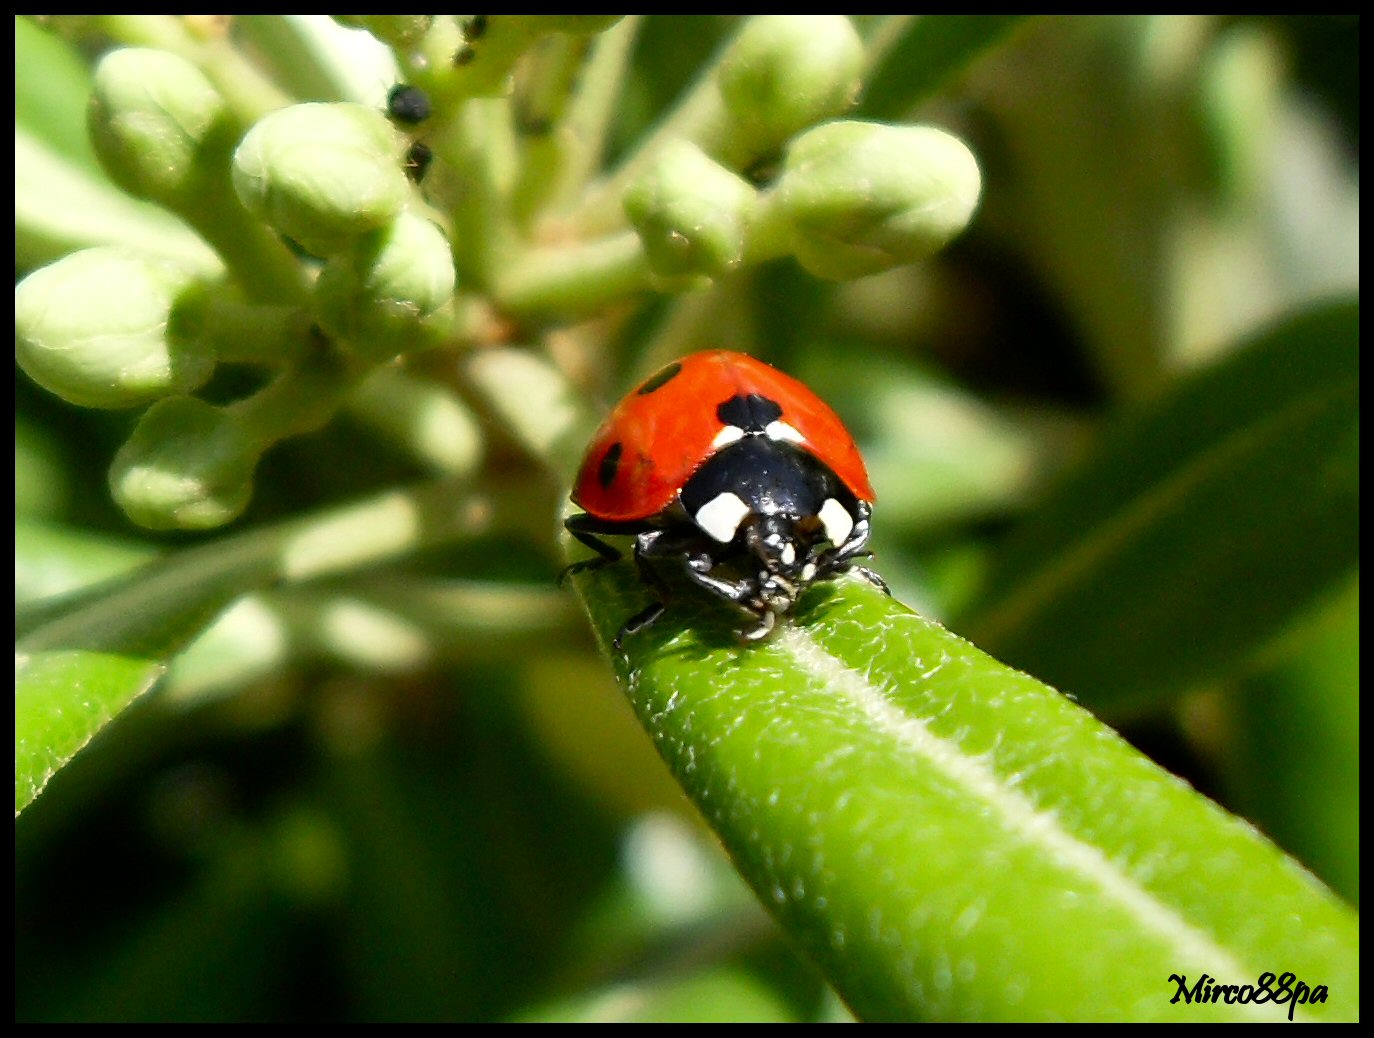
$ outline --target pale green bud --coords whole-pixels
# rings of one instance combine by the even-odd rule
[[[640,237],[653,272],[662,276],[689,274],[719,275],[737,266],[742,259],[748,226],[756,203],[756,192],[749,184],[705,155],[699,148],[683,139],[667,144],[652,166],[627,189],[624,196],[624,209]]]
[[[610,27],[623,18],[623,15],[581,15],[552,14],[537,16],[542,24],[550,31],[568,34],[587,35],[598,33]]]
[[[215,357],[207,346],[186,336],[181,330],[195,324],[189,317],[199,304],[203,290],[202,276],[174,263],[111,245],[76,252],[27,276],[15,289],[16,360],[21,368],[40,386],[69,402],[85,407],[118,408],[137,406],[168,395],[189,392],[204,383],[214,371]]]
[[[96,67],[88,117],[89,132],[100,161],[113,180],[130,193],[181,211],[203,204],[207,196],[221,193],[234,129],[223,99],[198,68],[181,57],[162,50],[127,48],[108,53]]]
[[[934,253],[967,226],[980,196],[980,175],[974,156],[960,140],[933,127],[892,125],[840,120],[810,130],[791,144],[777,189],[777,205],[790,226],[793,251],[804,268],[819,277],[840,280],[859,277],[918,261]]]
[[[132,520],[150,529],[207,529],[221,526],[239,516],[251,498],[253,472],[259,456],[259,444],[242,432],[228,412],[193,397],[176,397],[158,402],[143,415],[130,438],[117,453],[110,470],[110,488],[119,505]]]
[[[294,106],[268,114],[247,133],[233,157],[233,184],[243,204],[279,231],[316,255],[327,256],[345,250],[354,239],[389,223],[402,211],[411,193],[402,167],[405,141],[379,111],[353,103],[313,103]]]
[[[717,74],[717,85],[734,129],[733,135],[739,146],[747,150],[751,158],[770,154],[803,129],[846,112],[856,100],[861,87],[864,56],[863,43],[848,19],[840,15],[760,15],[751,17],[723,55]]]
[[[320,325],[328,334],[381,357],[392,357],[416,345],[417,323],[451,299],[455,284],[454,264],[447,237],[432,222],[405,212],[388,226],[357,239],[349,250],[330,259],[316,283],[316,301]]]
[[[433,24],[434,15],[333,15],[334,20],[343,25],[367,30],[379,40],[399,50],[408,50],[420,42]]]

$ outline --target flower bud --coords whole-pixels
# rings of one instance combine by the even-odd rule
[[[203,289],[201,275],[166,260],[145,256],[117,246],[101,246],[72,254],[27,276],[15,289],[16,361],[36,383],[72,404],[100,408],[134,407],[168,395],[189,392],[204,383],[214,371],[215,358],[209,347],[182,334],[187,311],[194,310]]]
[[[130,438],[117,453],[110,470],[110,484],[114,497],[130,519],[150,529],[210,529],[235,519],[250,501],[253,474],[259,454],[258,444],[242,433],[229,413],[201,400],[183,396],[159,401],[143,415]]]
[[[723,56],[717,74],[717,84],[739,144],[749,152],[747,162],[775,151],[795,134],[819,122],[843,114],[855,102],[862,84],[863,44],[849,20],[841,15],[761,15],[750,18]]]
[[[333,15],[334,20],[342,25],[367,30],[380,41],[400,50],[407,50],[417,45],[429,31],[434,19],[434,15]]]
[[[934,253],[967,226],[978,201],[981,177],[974,157],[961,141],[935,127],[899,126],[855,121],[836,121],[810,130],[792,143],[776,190],[779,209],[790,225],[793,251],[804,268],[818,277],[839,280],[859,277],[917,261]]]
[[[551,31],[568,34],[587,35],[598,33],[609,28],[624,17],[623,15],[589,15],[547,14],[538,16],[541,22]]]
[[[417,323],[451,299],[456,279],[448,239],[432,222],[404,212],[388,226],[357,239],[350,249],[329,259],[315,286],[319,323],[327,333],[379,357],[392,357],[415,344]]]
[[[199,69],[183,58],[162,50],[128,48],[110,52],[96,67],[88,117],[91,139],[103,166],[113,180],[130,193],[180,211],[198,206],[207,194],[218,194],[235,131],[225,102]]]
[[[355,238],[389,224],[403,209],[411,192],[401,164],[406,142],[381,113],[354,103],[309,103],[278,110],[261,119],[244,138],[233,158],[233,184],[244,205],[282,233],[316,255],[329,256],[346,249]]]
[[[738,265],[743,255],[746,232],[757,199],[753,187],[706,156],[699,148],[683,139],[667,144],[652,166],[624,192],[624,209],[640,237],[653,272],[662,276],[689,274],[718,275]]]

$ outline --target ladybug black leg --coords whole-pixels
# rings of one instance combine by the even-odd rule
[[[850,565],[844,568],[844,572],[852,572],[858,574],[887,595],[891,596],[890,588],[882,577],[866,566]]]
[[[630,618],[623,624],[613,641],[613,647],[616,652],[621,652],[624,639],[649,627],[661,617],[666,609],[663,603],[655,602]]]
[[[771,610],[766,610],[758,615],[758,623],[755,627],[738,632],[740,640],[747,643],[752,643],[765,640],[773,631],[776,624],[777,615]]]
[[[634,558],[643,581],[650,586],[661,600],[670,597],[670,590],[660,575],[650,563],[650,559],[661,557],[664,553],[663,546],[666,542],[666,532],[661,530],[651,530],[640,534],[636,539]]]
[[[747,579],[731,582],[712,576],[709,572],[715,561],[709,554],[704,552],[694,556],[684,557],[685,570],[693,582],[716,595],[731,602],[755,618],[757,622],[755,626],[741,630],[738,634],[742,642],[751,643],[767,639],[774,629],[778,614],[768,606],[761,593],[758,581]]]
[[[870,511],[864,503],[860,502],[858,517],[853,529],[844,544],[837,546],[831,558],[831,568],[839,568],[851,559],[872,554],[864,549],[871,534],[869,518]]]
[[[701,553],[693,556],[684,556],[684,569],[689,578],[695,583],[716,595],[733,603],[742,605],[757,595],[757,587],[753,581],[743,580],[736,582],[729,582],[711,575],[709,571],[713,568],[715,561],[709,554]]]
[[[666,532],[657,528],[639,532],[635,543],[634,558],[642,579],[656,592],[660,599],[668,598],[668,590],[661,577],[647,561],[661,554]],[[615,652],[621,652],[624,639],[649,627],[661,617],[667,608],[662,601],[655,601],[624,622],[612,642]],[[611,559],[594,559],[586,561],[589,566],[605,565]]]
[[[634,556],[643,578],[662,600],[670,597],[670,589],[652,564],[652,560],[678,558],[686,574],[695,584],[756,616],[760,615],[753,603],[758,594],[755,582],[746,579],[735,582],[719,579],[710,573],[716,561],[710,553],[701,549],[699,537],[694,533],[687,537],[669,529],[654,529],[642,533],[637,537]],[[657,621],[666,609],[661,600],[646,608],[623,625],[614,643],[618,651],[625,636],[637,633]],[[770,612],[767,619],[760,617],[760,626],[751,632],[750,641],[767,636],[775,619]]]
[[[821,569],[824,574],[856,573],[887,594],[891,594],[890,589],[882,577],[867,567],[854,564],[854,559],[872,556],[872,552],[865,547],[870,536],[869,508],[861,501],[858,520],[849,538],[830,555],[829,559],[821,564]]]
[[[597,557],[577,561],[565,567],[559,574],[558,582],[561,586],[573,573],[596,569],[619,560],[623,556],[620,551],[603,540],[598,534],[614,534],[633,531],[623,531],[614,524],[599,520],[585,513],[568,517],[564,523],[565,529],[581,543],[597,552]]]

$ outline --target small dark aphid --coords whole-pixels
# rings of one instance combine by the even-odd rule
[[[433,157],[432,149],[422,142],[417,141],[412,143],[407,152],[405,170],[406,174],[411,181],[418,184],[423,179]]]
[[[387,107],[388,115],[393,121],[408,125],[415,125],[429,118],[431,111],[431,103],[425,91],[408,84],[397,84],[388,92]]]

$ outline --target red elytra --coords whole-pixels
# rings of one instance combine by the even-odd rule
[[[734,397],[756,395],[778,404],[782,419],[802,437],[798,445],[825,464],[859,500],[872,503],[875,499],[864,462],[852,437],[834,411],[803,383],[746,354],[723,350],[694,353],[661,369],[624,398],[592,438],[574,486],[572,500],[594,518],[614,522],[629,522],[651,518],[667,509],[694,473],[716,452],[716,438],[726,426],[716,412],[719,406]]]

